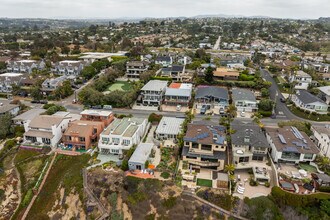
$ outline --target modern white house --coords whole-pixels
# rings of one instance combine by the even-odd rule
[[[115,119],[100,135],[98,146],[99,150],[101,154],[105,154],[122,155],[124,150],[129,150],[132,146],[140,143],[141,139],[145,133],[147,128],[147,123],[148,125],[147,119],[141,118],[136,118],[134,117],[130,118],[126,117],[121,119]]]
[[[308,86],[312,83],[312,77],[310,75],[303,71],[299,70],[296,74],[292,74],[289,78],[289,82],[292,83],[294,83],[295,81],[296,84],[294,88],[297,89],[303,89],[307,90]]]
[[[149,168],[144,166],[150,157],[151,152],[154,147],[154,144],[150,143],[139,143],[134,152],[130,158],[128,162],[129,170],[143,170]]]
[[[128,61],[126,65],[126,76],[129,78],[135,78],[139,79],[141,74],[147,71],[149,67],[149,63],[145,61]]]
[[[232,91],[232,95],[233,103],[239,112],[253,112],[257,110],[258,108],[257,102],[253,92],[247,89],[235,88],[233,88]]]
[[[182,118],[171,117],[167,117],[163,116],[156,129],[155,133],[155,137],[156,139],[161,141],[168,140],[176,140],[178,135],[181,131],[182,129],[182,125],[184,121],[184,119]]]
[[[83,61],[71,60],[64,60],[54,64],[53,63],[52,72],[59,75],[74,76],[78,76],[81,72],[86,64],[87,63]]]
[[[147,84],[142,87],[140,95],[140,100],[137,101],[140,102],[145,105],[157,105],[157,106],[161,105],[164,99],[164,97],[168,81],[156,80],[150,80]]]
[[[316,96],[313,95],[306,90],[296,90],[296,93],[291,96],[291,98],[295,105],[300,108],[313,112],[326,114],[328,112],[328,108],[329,106],[322,100]]]
[[[319,149],[316,146],[311,140],[305,132],[300,131],[295,127],[285,126],[282,128],[266,128],[266,137],[268,142],[271,147],[271,156],[274,162],[285,162],[294,163],[314,161],[315,157],[319,153]]]
[[[314,125],[310,128],[313,132],[313,136],[312,138],[317,146],[320,150],[320,154],[321,154],[329,158],[330,158],[330,127],[328,126],[320,126]]]
[[[25,133],[24,134],[24,141],[21,145],[21,147],[30,148],[30,147],[35,148],[41,148],[44,146],[48,146],[54,149],[62,138],[63,133],[68,127],[69,122],[80,119],[80,115],[74,115],[67,112],[58,112],[53,115],[39,115],[31,120],[27,120],[24,124]]]
[[[267,154],[270,148],[266,138],[260,127],[255,123],[251,121],[234,120],[231,124],[231,129],[235,132],[231,134],[232,149],[233,161],[237,169],[243,168],[243,169],[253,167],[250,164],[251,161],[265,161],[267,158]]]

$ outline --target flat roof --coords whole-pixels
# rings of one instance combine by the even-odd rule
[[[0,74],[0,76],[5,77],[16,77],[24,75],[21,73],[11,73],[7,72],[7,73]]]
[[[248,90],[249,89],[233,88],[232,91],[232,97],[233,101],[247,100],[252,102],[256,102],[256,99],[252,91]]]
[[[181,130],[181,126],[184,121],[185,120],[181,118],[171,117],[162,117],[162,118],[158,126],[157,125],[156,133],[161,134],[178,134]]]
[[[135,133],[138,128],[138,126],[142,124],[145,119],[141,118],[136,118],[134,117],[130,118],[126,118],[126,117],[122,119],[116,119],[101,133],[104,135],[111,135],[109,134],[116,135],[122,135],[125,137],[131,137]]]
[[[107,117],[112,114],[112,111],[101,110],[91,109],[87,109],[89,110],[85,110],[80,113],[82,115],[90,115],[99,116],[103,116]]]
[[[154,146],[154,144],[150,143],[140,143],[135,150],[128,162],[128,163],[132,162],[137,163],[145,163],[147,159],[148,159],[152,149]]]
[[[150,80],[147,84],[143,86],[142,91],[159,91],[165,89],[167,87],[168,81],[156,80]]]

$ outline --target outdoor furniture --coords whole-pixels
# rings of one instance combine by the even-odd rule
[[[306,177],[307,177],[307,172],[305,170],[301,169],[297,172],[299,172],[301,176]]]

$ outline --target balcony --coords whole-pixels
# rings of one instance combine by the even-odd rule
[[[200,161],[188,160],[190,164],[197,165],[203,167],[220,166],[220,162],[214,162],[204,161]]]

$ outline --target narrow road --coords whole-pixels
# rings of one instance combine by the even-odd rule
[[[87,178],[87,170],[85,169],[83,169],[83,183],[84,189],[88,196],[94,203],[95,201],[98,207],[98,209],[101,213],[101,216],[97,218],[97,220],[101,220],[106,219],[109,217],[109,214],[103,205],[100,201],[94,194],[90,188],[89,189]]]
[[[221,36],[219,36],[213,48],[213,50],[220,50]]]

